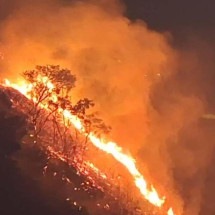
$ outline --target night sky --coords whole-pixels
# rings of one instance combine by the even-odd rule
[[[214,29],[215,21],[215,2],[212,0],[179,0],[181,1],[173,0],[120,0],[127,6],[126,15],[130,18],[134,20],[138,19],[142,19],[152,28],[158,30],[165,31],[167,30],[173,32],[185,31],[185,30],[198,32],[205,33],[205,31],[212,33],[214,33],[213,36],[209,35],[207,36],[212,38],[215,34],[215,27]],[[16,1],[12,0],[1,0],[0,11],[0,19],[7,17],[12,11],[16,9]],[[74,0],[58,0],[63,2],[71,2]]]
[[[165,30],[178,30],[183,28],[202,29],[213,29],[215,22],[215,15],[214,11],[215,7],[215,2],[211,0],[205,0],[207,1],[199,0],[188,0],[190,1],[183,0],[179,1],[173,0],[162,0],[164,1],[156,0],[124,0],[127,6],[128,10],[128,16],[135,18],[139,18],[144,20],[152,27],[156,29]]]
[[[215,2],[212,0],[187,0],[189,1],[183,0],[178,1],[176,0],[124,0],[127,7],[127,16],[133,20],[140,19],[144,20],[150,28],[159,31],[167,31],[172,33],[176,45],[181,46],[187,46],[187,39],[193,36],[197,37],[206,42],[210,43],[213,47],[215,49],[215,9]]]

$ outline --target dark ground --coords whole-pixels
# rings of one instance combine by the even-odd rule
[[[0,92],[0,177],[0,215],[20,215],[18,214],[26,215],[48,215],[46,214],[55,215],[66,215],[71,214],[76,215],[86,215],[88,214],[85,209],[79,210],[79,207],[73,207],[59,194],[59,190],[63,185],[55,187],[48,187],[43,184],[41,179],[43,176],[42,172],[45,161],[44,157],[42,157],[39,151],[34,150],[34,155],[30,154],[32,150],[21,148],[20,141],[21,137],[25,134],[25,116],[11,109],[11,103],[4,94],[5,93]],[[34,176],[37,176],[32,179],[32,174],[26,174],[25,169],[21,169],[17,159],[20,155],[20,153],[28,154],[30,163],[28,164],[29,172],[35,171]],[[35,163],[38,167],[36,172]]]
[[[0,214],[5,215],[16,215],[20,214],[27,215],[39,215],[37,214],[45,215],[49,214],[56,215],[64,215],[73,214],[75,215],[88,214],[83,212],[79,212],[78,209],[71,209],[68,203],[57,197],[54,192],[46,193],[41,188],[36,181],[31,178],[24,176],[20,170],[16,166],[14,162],[9,159],[0,158],[0,172],[1,176],[0,185],[0,202],[1,200]]]
[[[0,215],[52,215],[86,215],[90,214],[97,215],[118,215],[120,211],[124,211],[123,215],[128,213],[126,211],[118,201],[92,183],[86,175],[77,174],[77,170],[68,164],[50,156],[36,144],[32,143],[31,138],[26,135],[26,116],[18,110],[12,106],[10,101],[11,95],[18,96],[19,100],[23,96],[14,90],[0,86],[0,177]],[[25,141],[20,141],[25,134]],[[88,174],[93,178],[92,172]]]

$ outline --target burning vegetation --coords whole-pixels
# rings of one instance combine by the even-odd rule
[[[205,214],[211,204],[212,197],[204,198],[204,192],[209,191],[215,196],[210,184],[205,188],[208,171],[214,152],[214,122],[202,122],[202,115],[214,112],[214,74],[214,65],[210,63],[214,57],[214,51],[210,51],[212,46],[194,35],[181,46],[174,43],[174,35],[168,32],[159,32],[150,28],[143,20],[132,20],[127,17],[124,5],[118,0],[40,0],[36,1],[20,0],[0,1],[2,6],[0,25],[0,79],[8,78],[0,88],[11,100],[9,104],[27,117],[27,134],[23,140],[25,148],[30,142],[49,158],[49,162],[44,162],[41,168],[46,176],[50,173],[50,162],[60,161],[80,176],[86,177],[89,185],[82,185],[83,189],[92,187],[119,200],[123,208],[127,208],[130,213],[181,215],[194,215]],[[3,113],[1,117],[3,123],[9,119],[8,124],[21,123],[12,113],[7,120]],[[117,208],[107,202],[103,204],[99,201],[97,208]],[[21,136],[26,131],[20,130],[17,135],[13,127],[11,134]],[[65,182],[70,184],[71,178],[63,176]],[[9,128],[2,125],[2,133]],[[124,215],[128,213],[122,209],[120,213]],[[71,74],[69,69],[62,68],[71,68],[75,75]],[[74,205],[80,202],[73,199]],[[25,72],[22,71],[31,68],[36,68]],[[214,208],[212,210],[210,214],[215,215]],[[47,66],[34,66],[50,64]],[[76,191],[80,188],[75,186]]]
[[[103,189],[102,186],[98,185],[98,181],[105,180],[109,183],[108,175],[104,174],[98,169],[91,162],[87,160],[87,153],[91,150],[92,146],[97,148],[102,151],[111,155],[117,162],[121,163],[131,176],[134,184],[138,189],[140,193],[146,200],[159,209],[160,213],[165,213],[169,215],[174,215],[173,209],[168,207],[165,203],[166,197],[159,197],[158,193],[154,187],[148,183],[137,167],[135,159],[130,155],[124,152],[125,151],[114,142],[108,140],[107,135],[111,128],[107,125],[93,113],[88,114],[87,110],[94,105],[93,101],[86,98],[82,99],[75,103],[72,102],[72,89],[75,85],[76,77],[70,73],[69,69],[62,69],[58,66],[49,66],[36,66],[35,70],[25,71],[23,75],[24,80],[19,83],[12,83],[6,79],[4,86],[11,87],[17,90],[25,96],[22,101],[16,98],[12,98],[13,103],[19,106],[24,113],[28,115],[28,132],[34,144],[39,144],[41,148],[49,153],[50,157],[55,157],[75,167],[77,171],[88,176],[94,185]],[[96,173],[100,179],[95,180],[90,176],[89,171]],[[134,211],[128,212],[134,214]]]

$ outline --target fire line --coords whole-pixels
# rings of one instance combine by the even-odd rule
[[[92,132],[87,134],[83,125],[79,119],[67,110],[58,109],[60,110],[58,112],[68,119],[73,125],[77,129],[84,135],[89,137],[90,141],[94,146],[103,151],[111,155],[126,168],[132,177],[136,186],[147,201],[148,200],[151,204],[157,207],[162,207],[165,202],[165,197],[160,198],[155,188],[152,185],[150,190],[148,187],[147,182],[136,166],[136,162],[134,158],[124,153],[122,148],[117,145],[117,143],[111,141],[107,141],[98,137]],[[35,98],[30,98],[29,93],[33,88],[32,84],[29,84],[25,82],[18,84],[12,83],[8,80],[5,80],[5,85],[12,87],[17,90],[24,95],[29,99],[35,101]],[[45,77],[40,77],[40,81],[44,83],[45,82],[47,87],[49,88],[53,95],[51,96],[53,99],[57,99],[53,91],[54,87],[55,87],[53,83]],[[175,215],[172,208],[168,208],[167,215]],[[40,107],[45,109],[44,104]]]

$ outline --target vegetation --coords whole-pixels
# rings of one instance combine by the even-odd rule
[[[88,139],[87,134],[93,132],[98,134],[102,133],[106,133],[110,131],[110,127],[106,126],[103,121],[97,117],[97,114],[93,113],[88,114],[88,110],[94,106],[94,102],[87,98],[83,98],[75,103],[72,102],[71,93],[72,89],[75,87],[76,77],[72,75],[70,70],[60,68],[60,66],[46,65],[48,66],[38,66],[33,70],[25,71],[23,74],[24,79],[26,80],[30,88],[29,95],[34,101],[34,103],[29,110],[30,122],[33,125],[30,130],[34,139],[34,143],[38,142],[38,139],[44,143],[55,148],[59,152],[63,153],[65,157],[77,156],[78,154],[81,160],[87,147]],[[69,111],[73,115],[80,119],[85,128],[86,134],[84,138],[77,130],[72,127],[70,121],[61,114],[65,110]]]

